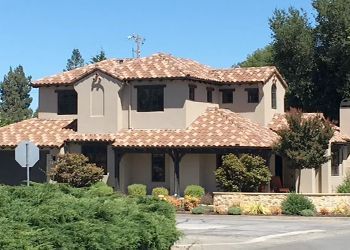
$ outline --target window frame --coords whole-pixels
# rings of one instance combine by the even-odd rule
[[[65,90],[67,89],[61,89],[63,90],[58,90],[54,91],[57,93],[57,115],[77,115],[78,111],[78,96],[77,92],[73,89]],[[69,95],[73,96],[72,102],[70,103],[68,102],[67,104],[67,96]]]
[[[234,89],[221,89],[218,91],[222,92],[221,97],[221,103],[224,104],[232,104],[233,102],[233,92],[236,90]],[[230,95],[228,99],[227,101],[227,96],[225,98],[225,95],[228,95],[229,93]]]
[[[255,88],[248,88],[244,89],[247,91],[247,99],[248,97],[247,102],[250,103],[259,103],[260,94],[259,92],[259,88],[257,87]]]
[[[165,177],[166,173],[165,166],[165,154],[159,153],[153,153],[151,156],[151,172],[152,182],[165,182]],[[159,165],[159,158],[156,162],[156,158],[158,157],[161,158],[160,161],[161,166],[157,165],[154,165],[158,162]],[[160,169],[161,173],[159,175],[159,172],[157,173]],[[158,167],[158,170],[157,169]]]
[[[210,87],[207,87],[206,91],[207,89],[207,102],[209,103],[213,103],[213,96],[214,88]]]
[[[277,109],[277,88],[276,84],[272,84],[271,89],[271,108],[273,109]]]
[[[194,101],[195,101],[195,90],[197,87],[197,85],[191,84],[188,85],[189,89],[188,96],[189,100]]]
[[[137,112],[160,112],[164,111],[164,102],[165,96],[164,89],[167,85],[136,85],[138,86],[134,86],[137,90],[137,95],[136,99],[137,105]],[[149,99],[146,101],[151,102],[146,105],[145,103],[142,103],[146,100],[144,96],[140,96],[145,93],[149,92],[147,98]],[[160,100],[156,100],[155,94],[154,92],[157,91],[161,91],[157,94],[160,94],[159,99]],[[144,93],[140,92],[142,91],[146,91]],[[139,100],[143,100],[142,102]]]

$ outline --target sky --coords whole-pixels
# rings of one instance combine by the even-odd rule
[[[311,0],[167,0],[123,0],[58,0],[54,1],[34,0],[0,0],[0,82],[8,71],[10,66],[15,67],[22,64],[27,75],[31,75],[33,80],[61,72],[65,67],[73,49],[78,48],[87,63],[103,48],[108,58],[119,58],[132,57],[132,48],[135,44],[126,37],[134,33],[139,34],[146,39],[142,49],[142,56],[148,56],[158,52],[170,53],[175,56],[193,59],[204,64],[214,67],[230,67],[234,64],[244,60],[247,55],[271,42],[271,32],[269,28],[268,21],[275,9],[286,9],[291,6],[303,9],[312,14]],[[33,99],[31,107],[35,110],[38,104],[38,90],[34,89],[30,92]]]

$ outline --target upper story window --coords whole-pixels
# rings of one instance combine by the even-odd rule
[[[165,182],[165,155],[163,154],[152,154],[152,182]]]
[[[208,87],[207,90],[207,102],[212,103],[213,101],[213,94],[214,88]]]
[[[222,93],[222,103],[224,104],[233,103],[233,93],[234,89],[222,89],[220,90]]]
[[[68,115],[77,114],[77,94],[75,90],[58,90],[57,93],[58,107],[57,114],[60,115]]]
[[[258,103],[259,101],[259,89],[257,88],[246,88],[245,90],[247,91],[248,95],[248,103]]]
[[[271,107],[272,109],[276,109],[277,107],[277,89],[275,84],[273,84],[271,88]]]
[[[189,100],[190,100],[194,101],[195,99],[195,90],[197,87],[196,85],[190,84],[189,87]]]
[[[164,89],[165,85],[145,85],[143,86],[135,86],[136,89],[137,87],[137,112],[141,112],[164,111]]]

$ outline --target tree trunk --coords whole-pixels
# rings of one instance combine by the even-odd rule
[[[300,193],[301,177],[301,167],[297,168],[299,169],[299,178],[298,182],[297,193]]]

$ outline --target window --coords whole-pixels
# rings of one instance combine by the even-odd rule
[[[165,155],[163,154],[152,154],[152,182],[165,182]]]
[[[336,145],[337,146],[332,146],[331,150],[332,154],[331,165],[331,176],[338,176],[340,175],[340,171],[339,170],[343,160],[343,152],[341,147]]]
[[[66,115],[77,114],[77,94],[75,90],[59,90],[57,91],[58,103],[58,107],[57,114],[60,115]]]
[[[195,85],[189,85],[189,100],[190,100],[194,101],[195,99],[195,89],[198,87]]]
[[[233,91],[235,90],[231,89],[224,89],[220,90],[222,93],[222,103],[233,103]]]
[[[136,89],[137,87],[137,112],[141,112],[164,111],[164,89],[165,85],[146,85],[144,86],[135,86]]]
[[[259,101],[259,89],[257,88],[247,88],[246,90],[248,93],[248,103],[258,103]]]
[[[209,87],[207,89],[207,102],[212,103],[213,101],[213,93],[214,89]]]
[[[271,88],[271,105],[272,109],[276,109],[277,107],[277,100],[276,91],[277,89],[275,84],[273,84]]]
[[[104,173],[107,174],[107,146],[104,144],[84,144],[86,145],[82,145],[82,154],[89,158],[89,162],[94,163],[99,167],[103,168],[104,169]]]

